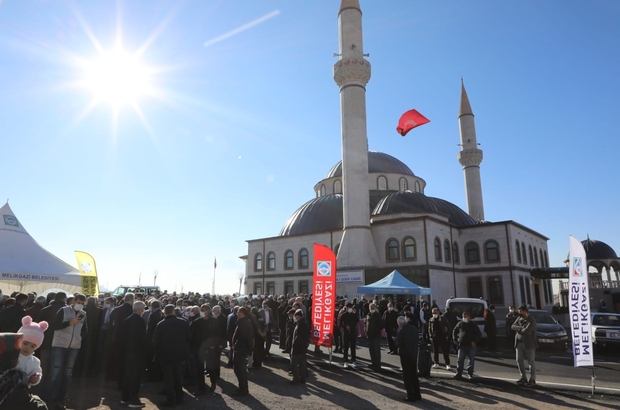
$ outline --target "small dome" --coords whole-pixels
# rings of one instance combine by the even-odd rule
[[[402,192],[395,192],[383,198],[377,205],[371,215],[383,215],[395,213],[410,212],[421,212],[438,213],[447,215],[450,223],[459,226],[468,226],[476,224],[475,220],[457,206],[449,202],[442,199],[432,197],[428,197],[421,193],[406,191]]]
[[[399,160],[392,156],[384,153],[373,151],[368,151],[368,169],[369,173],[398,174],[414,176],[414,174],[408,166]],[[335,164],[328,173],[325,179],[342,176],[342,160]]]
[[[591,240],[588,236],[588,239],[581,242],[586,252],[586,258],[588,261],[591,260],[602,259],[600,260],[609,259],[616,259],[618,258],[616,253],[610,246],[605,243],[601,241]]]
[[[295,235],[334,230],[341,230],[343,227],[343,198],[342,194],[331,194],[312,199],[303,205],[289,218],[280,232],[279,236]]]

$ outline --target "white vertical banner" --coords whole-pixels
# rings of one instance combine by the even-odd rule
[[[593,357],[591,333],[591,324],[590,307],[589,288],[588,269],[585,250],[580,242],[572,236],[570,236],[569,269],[569,310],[572,333],[572,345],[574,360],[574,367],[585,366],[593,366]]]

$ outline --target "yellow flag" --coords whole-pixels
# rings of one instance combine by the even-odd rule
[[[85,295],[89,295],[97,297],[99,293],[98,280],[95,262],[93,257],[88,253],[81,251],[75,251],[78,266],[82,279],[82,291]]]

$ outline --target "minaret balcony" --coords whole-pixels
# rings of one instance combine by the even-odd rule
[[[334,79],[338,86],[341,87],[348,85],[353,85],[355,84],[365,86],[371,78],[371,66],[369,62],[362,58],[343,58],[334,64]]]
[[[458,159],[460,163],[463,167],[474,166],[479,166],[483,158],[483,154],[482,150],[476,149],[466,149],[468,150],[463,150],[458,153]]]

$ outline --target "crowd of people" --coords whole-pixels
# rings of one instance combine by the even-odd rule
[[[283,354],[290,354],[291,384],[305,384],[308,373],[306,355],[310,341],[312,298],[306,295],[227,297],[196,293],[178,294],[165,291],[149,295],[128,293],[121,297],[114,297],[107,293],[93,296],[60,292],[39,296],[17,292],[8,297],[0,296],[0,333],[26,333],[21,354],[31,359],[23,359],[29,388],[38,393],[49,409],[63,409],[72,377],[97,374],[118,382],[120,402],[131,408],[141,408],[140,387],[144,380],[162,383],[161,392],[166,398],[161,407],[175,407],[183,402],[183,386],[196,397],[217,390],[223,357],[227,366],[233,368],[238,381],[237,396],[249,395],[248,369],[261,368],[265,359],[271,355],[271,347],[275,338]],[[398,300],[385,296],[377,300],[355,299],[350,301],[344,296],[336,299],[333,332],[333,353],[342,354],[345,367],[356,367],[357,338],[366,338],[371,360],[369,370],[381,371],[381,340],[387,339],[388,353],[400,356],[407,401],[421,400],[418,376],[419,346],[430,345],[434,353],[433,368],[439,368],[439,351],[443,354],[444,366],[451,371],[450,356],[451,347],[457,351],[456,379],[462,378],[464,373],[473,377],[477,345],[482,333],[466,311],[460,320],[451,311],[441,312],[436,302]],[[506,319],[508,336],[513,338],[520,374],[519,385],[535,385],[535,321],[527,315],[527,306],[521,306],[516,313],[512,307]],[[485,313],[485,326],[490,350],[495,351],[496,326],[493,305]],[[526,377],[525,358],[530,363],[530,378]]]

